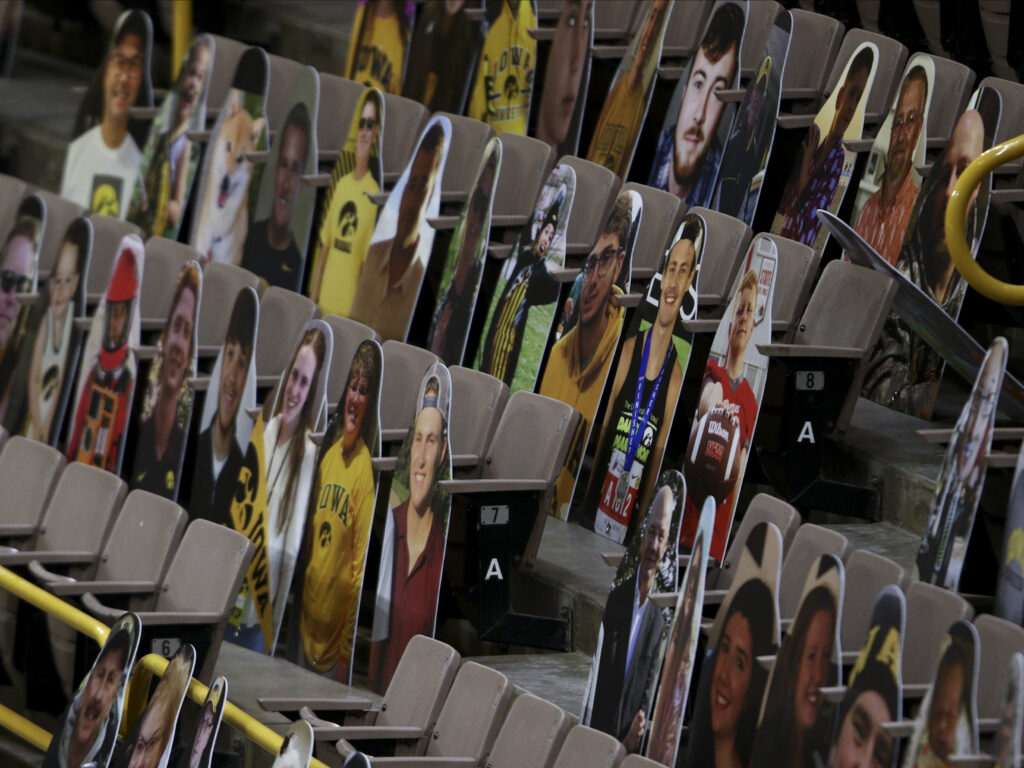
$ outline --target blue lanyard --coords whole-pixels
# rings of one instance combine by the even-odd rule
[[[638,419],[641,403],[643,385],[646,379],[646,373],[651,341],[653,330],[653,325],[648,333],[644,343],[641,360],[640,370],[638,375],[631,417],[629,438],[622,471],[624,476],[630,471],[644,433],[644,429],[650,418],[667,365],[670,354],[665,355],[660,371],[653,384],[642,418]]]

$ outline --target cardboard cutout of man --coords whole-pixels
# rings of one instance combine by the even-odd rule
[[[525,136],[532,97],[536,54],[536,41],[529,35],[529,30],[537,26],[533,0],[498,0],[499,8],[497,17],[490,20],[490,28],[486,35],[477,65],[467,111],[468,116],[488,124],[500,135],[505,130]]]
[[[364,0],[357,9],[352,28],[353,32],[348,53],[345,71],[347,78],[387,93],[400,94],[410,30],[413,14],[413,3],[400,0]]]

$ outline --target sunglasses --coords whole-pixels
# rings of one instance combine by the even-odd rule
[[[5,293],[9,293],[13,292],[20,293],[28,292],[31,287],[31,278],[8,269],[0,270],[0,290]]]
[[[375,118],[360,118],[358,125],[359,130],[371,130],[377,126],[378,122]]]

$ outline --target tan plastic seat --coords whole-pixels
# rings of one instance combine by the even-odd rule
[[[940,0],[913,0],[914,9],[928,42],[928,47],[931,52],[939,56],[948,56],[942,44],[941,37]]]
[[[792,28],[789,47],[782,82],[782,98],[798,98],[819,101],[823,95],[828,74],[832,69],[842,41],[845,29],[842,23],[830,17],[800,8],[791,8]]]
[[[318,74],[320,78],[320,102],[317,119],[318,148],[321,163],[333,162],[338,152],[343,148],[356,104],[364,89],[363,85],[352,80],[322,71]]]
[[[502,144],[502,157],[501,170],[496,182],[493,196],[491,226],[492,232],[502,228],[519,228],[528,223],[541,188],[554,163],[556,151],[549,144],[534,138],[506,132],[499,137]]]
[[[972,620],[975,611],[963,597],[947,589],[920,581],[912,581],[906,589],[906,622],[904,647],[914,651],[903,655],[902,673],[905,690],[914,685],[922,691],[931,684],[938,661],[941,647],[948,627],[957,619]]]
[[[637,754],[629,754],[620,764],[619,768],[664,768],[662,764],[650,759]]]
[[[262,295],[260,303],[255,355],[258,386],[273,386],[288,364],[295,345],[304,326],[319,315],[319,307],[309,298],[278,286],[269,286]]]
[[[439,111],[435,116],[445,116],[451,123],[452,129],[449,152],[445,165],[441,184],[442,196],[442,203],[464,203],[473,185],[480,162],[487,143],[496,133],[490,125],[472,118]]]
[[[2,451],[7,442],[7,441],[10,436],[6,428],[0,425],[0,454]]]
[[[140,306],[143,330],[151,330],[163,327],[170,310],[178,278],[187,261],[191,260],[200,261],[199,252],[190,246],[161,237],[152,237],[145,243],[145,265],[140,293]]]
[[[216,116],[216,112],[225,101],[233,80],[240,59],[249,46],[236,40],[218,35],[211,35],[215,45],[214,56],[208,77],[207,104],[208,119],[213,120]]]
[[[322,318],[332,328],[333,340],[333,349],[326,393],[329,411],[333,413],[344,394],[347,383],[349,370],[354,356],[360,344],[368,338],[380,342],[380,335],[367,325],[354,320],[336,315],[327,315]]]
[[[26,182],[16,177],[5,174],[0,174],[0,237],[5,237],[12,227],[15,221],[17,207],[29,187]]]
[[[21,436],[13,436],[7,441],[0,456],[0,496],[3,500],[3,513],[0,517],[0,539],[29,539],[35,535],[56,483],[66,464],[64,456],[53,447]]]
[[[840,646],[844,652],[844,659],[853,662],[866,640],[869,628],[872,608],[883,587],[893,584],[902,589],[906,574],[902,567],[890,559],[867,550],[859,549],[851,553],[846,563],[846,587],[840,624]]]
[[[59,256],[59,252],[68,227],[74,219],[87,214],[87,209],[80,205],[51,192],[39,189],[33,192],[46,203],[46,224],[40,247],[38,268],[40,277],[47,277],[55,267]],[[107,270],[100,279],[105,282],[109,275],[109,264],[114,259],[111,255]],[[89,270],[90,275],[94,273],[95,267],[91,266]],[[13,224],[14,212],[11,212],[11,224]],[[94,235],[93,255],[96,252]],[[94,255],[92,264],[96,264]]]
[[[736,218],[702,207],[693,207],[689,213],[699,214],[705,221],[707,233],[699,271],[699,301],[697,329],[713,332],[717,329],[718,320],[731,299],[729,294],[753,236],[751,228]]]
[[[269,65],[269,79],[266,106],[267,124],[272,131],[277,131],[284,120],[294,98],[292,91],[295,78],[304,65],[296,61],[268,52]]]
[[[200,351],[215,356],[223,342],[237,294],[245,287],[252,287],[259,295],[263,286],[255,274],[241,267],[221,262],[208,262],[203,269],[203,289],[201,298],[197,332]]]
[[[927,116],[927,148],[937,148],[945,145],[968,101],[976,78],[975,72],[965,65],[942,56],[931,56],[935,72],[933,88]]]
[[[453,466],[477,466],[490,446],[491,439],[502,415],[509,397],[509,386],[489,374],[460,366],[451,366],[449,370],[452,384],[452,402],[458,405],[452,409],[450,431]]]
[[[598,766],[605,768],[616,768],[622,761],[626,753],[624,748],[618,740],[609,735],[582,725],[576,725],[569,732],[552,768],[594,768]]]
[[[778,255],[778,274],[786,277],[776,281],[772,305],[772,330],[776,333],[784,333],[795,330],[795,326],[806,304],[818,272],[820,256],[813,248],[779,236],[768,233],[762,235],[775,243]]]
[[[636,191],[640,196],[643,204],[641,225],[637,233],[634,245],[631,272],[631,280],[649,281],[655,273],[666,250],[671,244],[677,230],[684,217],[685,210],[681,199],[671,193],[633,182],[628,182],[623,187],[623,191]],[[637,286],[633,285],[632,291],[637,293]]]
[[[779,529],[783,544],[783,558],[789,550],[801,524],[801,517],[796,508],[781,499],[765,493],[758,493],[750,502],[738,526],[713,583],[715,590],[726,591],[732,586],[735,570],[751,530],[760,522],[771,522]]]
[[[695,0],[684,3],[673,3],[669,11],[662,48],[662,60],[689,57],[696,51],[700,41],[700,36],[706,24],[713,3],[706,0]]]
[[[126,235],[133,234],[143,237],[143,230],[132,223],[96,213],[89,213],[88,218],[93,228],[93,244],[86,285],[86,297],[89,304],[97,303],[106,289],[117,254],[118,245]],[[63,238],[63,228],[59,237]]]
[[[645,14],[646,10],[646,4],[637,3],[633,0],[603,0],[594,4],[594,35],[595,43],[600,40],[606,42],[628,42]]]
[[[863,42],[875,43],[879,54],[873,83],[868,95],[864,115],[865,125],[877,124],[883,120],[893,99],[908,56],[907,47],[896,40],[877,33],[861,29],[851,29],[846,33],[827,82],[826,92],[830,94],[840,84],[839,79],[854,50]]]
[[[993,145],[1001,143],[1024,132],[1024,84],[997,77],[986,77],[980,82],[979,87],[989,87],[999,92],[1002,98],[1001,111],[995,139]]]
[[[811,523],[804,523],[798,529],[791,545],[785,552],[782,564],[778,594],[780,617],[784,620],[793,618],[796,612],[807,575],[812,565],[822,554],[831,553],[844,562],[852,548],[848,539],[839,532]]]
[[[430,116],[426,107],[414,100],[393,94],[384,94],[384,124],[381,139],[381,157],[383,168],[385,186],[390,187],[399,177],[412,154],[420,134]]]
[[[570,719],[561,708],[532,694],[524,693],[515,698],[498,733],[486,762],[487,768],[518,768],[523,765],[535,768],[550,768],[554,761],[571,725]]]
[[[393,340],[387,340],[382,346],[382,357],[383,363],[380,405],[381,436],[382,442],[402,441],[415,417],[415,400],[417,391],[424,372],[440,358],[424,349]]]
[[[989,614],[981,614],[974,619],[974,625],[978,633],[980,652],[980,661],[976,683],[976,687],[979,694],[977,702],[977,714],[979,719],[998,718],[1002,716],[1004,703],[1002,696],[1006,683],[1007,671],[1010,667],[1010,660],[1014,653],[1024,652],[1024,628],[1006,620]]]
[[[558,162],[572,167],[576,174],[576,182],[573,206],[569,218],[566,234],[566,257],[585,257],[596,241],[622,183],[617,175],[603,166],[574,156],[567,155],[560,158]],[[505,164],[503,157],[503,169]]]
[[[197,518],[188,526],[161,585],[153,592],[144,609],[137,611],[143,627],[142,648],[148,648],[152,638],[176,637],[183,642],[191,642],[197,649],[196,678],[205,682],[210,681],[227,622],[233,608],[254,551],[252,543],[243,535],[228,527]],[[121,609],[107,606],[90,591],[82,597],[84,608],[100,619],[111,623],[120,615]]]
[[[740,69],[741,77],[745,80],[755,77],[774,21],[778,13],[783,10],[782,6],[774,0],[753,0],[748,4],[740,54]]]

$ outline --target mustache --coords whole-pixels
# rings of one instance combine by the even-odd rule
[[[684,138],[697,140],[698,141],[703,141],[705,137],[703,132],[700,126],[694,126],[686,131]]]

